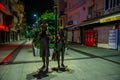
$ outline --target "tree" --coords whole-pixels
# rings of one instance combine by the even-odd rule
[[[53,35],[55,31],[56,30],[54,24],[55,16],[53,12],[46,12],[40,16],[39,19],[39,23],[41,23],[42,19],[47,19],[48,27],[49,30]]]

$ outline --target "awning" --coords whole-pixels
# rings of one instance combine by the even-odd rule
[[[95,19],[87,20],[79,24],[78,26],[85,26],[93,24],[102,23],[110,22],[120,20],[120,13],[112,15],[109,16],[107,15],[103,17]]]
[[[11,15],[7,10],[5,6],[1,3],[0,4],[0,11],[1,11],[7,15]]]
[[[77,27],[79,26],[76,25],[66,25],[68,26],[64,27],[64,29],[71,30],[73,30]]]
[[[104,23],[109,22],[120,20],[120,13],[118,14],[113,15],[100,19],[100,23]]]
[[[87,20],[77,25],[69,25],[64,28],[72,30],[74,29],[78,29],[79,26],[85,26],[93,24],[100,23],[100,18],[98,19]]]
[[[93,20],[88,20],[83,22],[78,25],[79,26],[86,26],[92,24],[99,23],[100,21],[100,19],[91,19]]]

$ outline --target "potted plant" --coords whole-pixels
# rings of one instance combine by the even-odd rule
[[[37,56],[40,55],[40,48],[39,50],[40,46],[40,43],[38,37],[38,33],[40,32],[36,31],[34,35],[34,37],[32,43],[33,56]]]

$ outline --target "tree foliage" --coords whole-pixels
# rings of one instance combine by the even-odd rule
[[[42,19],[47,19],[48,27],[49,31],[52,33],[56,32],[55,31],[54,23],[55,17],[54,13],[52,12],[46,12],[40,16],[39,19],[39,23],[41,23]]]

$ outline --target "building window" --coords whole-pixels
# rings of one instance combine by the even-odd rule
[[[0,24],[3,24],[3,15],[0,11]]]
[[[93,7],[92,6],[88,8],[88,14],[87,18],[89,19],[93,17],[92,16],[93,12],[92,14]]]
[[[77,25],[79,20],[80,16],[77,12],[74,17],[73,24],[76,25]]]
[[[115,7],[115,5],[116,1],[114,0],[113,1],[113,7]]]
[[[114,7],[113,6],[113,1],[116,1],[114,0],[110,0],[110,8]]]
[[[119,6],[120,4],[120,0],[115,1],[117,2],[116,5]]]
[[[106,11],[109,7],[109,0],[105,0],[105,9]]]
[[[105,2],[105,10],[111,9],[111,8],[119,6],[120,2],[120,0],[107,0],[103,1]]]
[[[91,14],[92,16],[92,7],[89,7],[88,10],[88,14]]]

